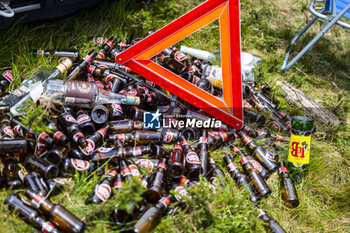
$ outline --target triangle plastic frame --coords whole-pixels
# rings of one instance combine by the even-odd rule
[[[177,19],[121,53],[116,58],[116,62],[125,66],[131,69],[135,72],[197,107],[225,123],[237,129],[242,128],[243,124],[242,91],[242,85],[240,55],[241,51],[240,44],[240,25],[239,0],[208,0]],[[220,21],[221,59],[223,79],[223,99],[216,97],[202,90],[186,80],[150,60],[152,57],[210,23],[217,19],[221,20]]]

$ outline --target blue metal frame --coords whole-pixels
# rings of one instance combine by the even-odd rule
[[[315,16],[292,40],[290,44],[283,64],[280,71],[285,71],[291,68],[310,48],[334,25],[337,24],[345,28],[350,29],[350,24],[340,21],[340,18],[350,16],[350,12],[346,13],[350,10],[350,1],[346,0],[340,1],[342,0],[327,0],[325,7],[321,10],[319,12],[315,10],[314,6],[315,0],[311,0],[309,7],[309,11]],[[292,60],[288,63],[290,55],[294,46],[296,42],[316,21],[319,18],[324,20],[325,22],[324,26],[320,33],[309,42]],[[324,15],[323,13],[330,10],[332,15]],[[341,5],[337,5],[338,1],[344,4]],[[346,6],[342,9],[340,9],[339,6]],[[331,11],[330,9],[331,5]]]

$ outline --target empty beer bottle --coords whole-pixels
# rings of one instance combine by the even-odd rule
[[[225,176],[224,172],[219,168],[217,166],[215,162],[211,157],[210,159],[210,166],[211,168],[210,172],[210,176],[208,177],[211,184],[215,187],[218,185],[216,184],[220,181],[217,179],[221,179],[221,181],[219,185],[223,188],[225,187],[223,180]]]
[[[179,184],[184,186],[188,188],[190,188],[198,184],[199,182],[194,181],[190,181],[187,177],[183,176],[182,176],[179,181]]]
[[[29,141],[22,139],[0,139],[0,155],[3,154],[26,154],[27,152],[31,153],[33,149],[31,144]]]
[[[260,200],[260,198],[256,193],[256,192],[252,186],[251,185],[246,175],[242,174],[240,170],[236,164],[233,160],[233,158],[229,155],[228,155],[223,158],[225,163],[226,163],[228,171],[229,172],[231,176],[235,181],[238,186],[242,186],[248,193],[249,191],[249,197],[251,201],[255,203],[256,202]]]
[[[72,233],[82,233],[85,228],[85,224],[78,218],[61,205],[52,203],[51,201],[40,194],[26,189],[26,195],[31,201],[34,207],[41,210],[47,218],[61,230],[65,232]]]
[[[124,113],[122,108],[120,104],[115,103],[113,104],[108,104],[107,106],[109,110],[109,117],[110,121],[119,120],[123,119],[124,117]],[[129,118],[130,120],[130,117]]]
[[[89,52],[79,63],[69,74],[66,78],[66,80],[75,80],[78,76],[82,74],[83,72],[95,57],[96,57],[97,53],[95,50],[93,50]]]
[[[65,159],[63,163],[63,170],[64,170],[63,174],[64,176],[68,175],[73,174],[76,172],[81,173],[86,173],[88,174],[94,171],[96,167],[95,166],[94,164],[89,162],[89,161],[79,159],[75,159],[71,158],[72,159]]]
[[[105,66],[112,71],[117,71],[120,67],[119,63],[116,62],[112,60],[108,60],[104,59],[105,60],[96,59],[94,60],[93,60],[91,64],[94,66]]]
[[[50,130],[51,132],[51,136],[53,137],[57,144],[58,144],[63,147],[68,147],[69,141],[68,137],[61,131],[59,130],[57,126],[54,122],[50,122],[47,126]]]
[[[24,163],[25,167],[28,171],[31,171],[39,173],[41,175],[46,178],[53,178],[58,176],[59,170],[57,166],[46,160],[42,158],[35,156],[28,156],[25,161]]]
[[[259,146],[247,135],[242,131],[237,132],[242,139],[242,140],[246,148],[258,162],[262,164],[270,173],[278,169],[278,167],[275,163],[275,161],[271,155],[265,149],[260,146]]]
[[[12,84],[13,78],[13,74],[11,70],[7,70],[3,71],[0,75],[0,89],[2,92],[6,91],[6,90],[10,84],[11,82]]]
[[[4,162],[4,167],[2,173],[5,180],[5,183],[8,188],[13,189],[23,188],[24,184],[23,183],[23,177],[24,179],[23,173],[21,169],[16,162],[8,160]]]
[[[78,145],[82,147],[86,147],[87,143],[86,139],[84,135],[80,130],[77,120],[73,117],[72,112],[70,108],[61,108],[62,112],[58,117],[58,123],[60,124],[61,128],[67,132],[68,136],[72,138]]]
[[[46,195],[48,191],[48,188],[46,183],[42,177],[37,173],[36,172],[32,172],[28,174],[27,174],[24,179],[24,184],[31,190],[35,192],[40,193],[43,195]]]
[[[47,148],[50,148],[54,146],[56,142],[55,141],[50,135],[45,132],[42,132],[37,134],[37,138],[38,142],[45,144]]]
[[[27,221],[32,224],[36,227],[41,229],[41,232],[48,233],[59,233],[58,231],[52,223],[47,221],[39,216],[39,214],[36,210],[31,207],[29,203],[25,203],[19,196],[15,194],[10,194],[6,199],[4,204],[8,205],[9,209],[14,210],[19,213],[19,215]]]
[[[111,131],[111,132],[116,133],[133,132],[131,131],[138,130],[142,130],[143,128],[143,123],[139,121],[124,120],[121,120],[117,121],[110,121],[109,123]]]
[[[130,182],[132,181],[131,176],[132,178],[132,174],[130,168],[128,166],[127,162],[125,160],[121,160],[120,163],[120,170],[122,175],[125,181],[126,179],[129,183]]]
[[[84,135],[90,135],[94,133],[96,129],[90,117],[84,109],[79,109],[76,113],[76,119],[79,126],[81,130]]]
[[[164,190],[165,183],[166,169],[167,171],[166,159],[164,158],[165,159],[161,159],[157,167],[157,169],[155,173],[152,176],[148,191],[147,192],[147,200],[152,203],[154,203],[158,201],[161,197],[162,194]]]
[[[3,139],[13,139],[14,137],[14,133],[10,123],[10,115],[8,114],[4,114],[2,117],[1,124],[1,128],[0,137]]]
[[[101,128],[101,127],[105,126],[108,120],[109,114],[109,110],[103,105],[96,105],[91,111],[91,117],[92,121],[96,126]]]
[[[107,124],[107,126],[100,129],[95,132],[94,134],[87,138],[88,146],[83,148],[80,148],[82,152],[86,155],[91,155],[96,149],[96,148],[100,147],[103,143],[104,138],[107,136],[109,130],[109,126]]]
[[[268,227],[271,232],[276,233],[286,233],[283,228],[279,225],[279,223],[274,220],[266,214],[263,210],[259,209],[256,207],[254,208],[257,208],[258,214],[258,218],[263,220],[264,222],[268,223]]]
[[[287,169],[283,161],[281,161],[279,165],[280,165],[279,169],[280,185],[280,190],[282,199],[287,207],[291,208],[295,208],[299,205],[299,201],[295,187],[292,180],[289,176],[288,170]]]
[[[108,56],[115,43],[117,42],[117,39],[113,37],[110,37],[107,41],[103,43],[100,49],[100,51],[96,57],[98,59],[105,59],[106,56]]]
[[[126,96],[106,91],[100,88],[94,83],[82,81],[77,81],[73,80],[69,81],[55,80],[51,80],[47,82],[44,88],[44,96],[52,97],[54,101],[62,102],[71,105],[78,105],[81,107],[90,107],[93,105],[104,104],[117,103],[131,105],[140,105],[140,98],[135,96],[126,95]]]
[[[46,160],[47,160],[52,163],[56,165],[59,165],[63,159],[65,159],[67,156],[68,151],[67,148],[62,146],[56,145],[56,146],[48,150],[46,154],[44,155]]]
[[[75,61],[79,60],[80,56],[80,54],[79,50],[73,49],[59,49],[43,50],[39,49],[41,50],[34,50],[33,53],[35,56],[40,57],[44,56],[46,57],[51,56],[54,58],[69,58],[73,61]]]
[[[170,156],[169,157],[168,164],[168,168],[167,172],[169,177],[173,179],[178,179],[182,177],[184,172],[183,161],[183,159],[184,161],[182,148],[179,142],[174,147],[172,152]]]
[[[134,231],[132,232],[144,233],[149,232],[159,224],[161,220],[163,214],[168,208],[171,203],[173,198],[171,194],[168,194],[160,199],[156,204],[156,205],[149,208],[144,212],[140,218],[136,223],[134,226]]]
[[[239,147],[234,146],[233,151],[235,151],[235,153],[239,154],[241,158],[240,162],[242,166],[244,171],[248,176],[251,182],[259,194],[264,197],[271,193],[270,189],[263,178],[260,174],[258,170],[256,169],[248,158],[243,151],[238,148]]]
[[[186,175],[189,179],[194,180],[199,180],[199,177],[202,172],[201,163],[199,157],[191,147],[187,141],[182,136],[181,144],[184,150],[185,156],[186,171],[187,171]]]
[[[201,162],[202,172],[201,176],[206,176],[209,170],[208,166],[209,162],[208,143],[208,134],[207,130],[203,130],[202,136],[199,139],[198,148],[199,146],[199,152],[198,154]]]
[[[97,36],[93,37],[90,37],[90,39],[92,42],[93,43],[97,45],[101,45],[107,41],[109,39],[106,37]]]
[[[95,186],[94,190],[90,196],[85,200],[85,204],[98,204],[106,201],[111,197],[112,193],[112,189],[115,177],[118,173],[116,170],[112,169],[107,172],[107,173],[101,181]]]
[[[170,56],[161,55],[159,58],[160,63],[166,68],[177,74],[181,74],[186,68],[186,66],[180,62],[175,59],[170,57]]]

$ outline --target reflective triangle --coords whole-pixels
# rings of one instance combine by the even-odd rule
[[[172,93],[227,124],[237,129],[242,128],[243,124],[242,93],[242,86],[240,56],[240,27],[239,0],[208,0],[182,16],[136,44],[118,55],[116,61]],[[149,59],[203,27],[217,19],[220,20],[221,59],[223,82],[223,98],[221,99],[206,92],[175,74],[159,65]]]

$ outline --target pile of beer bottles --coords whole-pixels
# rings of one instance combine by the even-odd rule
[[[227,167],[227,171],[239,187],[248,191],[250,201],[257,205],[262,198],[266,198],[272,192],[265,181],[273,172],[278,170],[282,198],[287,207],[293,208],[299,205],[298,197],[285,165],[281,160],[278,164],[278,152],[281,148],[274,142],[286,140],[281,136],[264,128],[266,114],[261,114],[257,111],[268,111],[271,115],[270,123],[274,131],[290,131],[290,117],[278,109],[268,96],[270,88],[266,84],[257,89],[253,82],[244,82],[244,110],[247,124],[240,130],[236,130],[224,124],[219,128],[186,128],[174,123],[173,128],[145,129],[144,113],[152,112],[154,118],[162,114],[165,122],[174,122],[189,118],[203,121],[212,118],[189,104],[166,93],[166,91],[114,62],[115,55],[139,41],[135,39],[129,43],[121,42],[112,37],[108,39],[100,38],[101,46],[98,52],[93,50],[80,60],[78,50],[38,50],[34,54],[47,56],[66,57],[55,69],[41,71],[26,80],[14,91],[2,94],[0,145],[1,151],[2,170],[1,183],[9,189],[26,189],[25,195],[10,194],[5,203],[35,227],[43,232],[83,232],[86,224],[59,204],[52,203],[49,197],[60,192],[76,173],[91,174],[99,169],[100,180],[86,200],[85,204],[97,204],[110,200],[113,194],[122,190],[124,182],[140,182],[146,189],[142,201],[135,203],[128,209],[122,209],[117,206],[111,211],[114,225],[126,225],[132,222],[129,232],[150,232],[160,221],[162,216],[171,212],[167,211],[170,205],[181,200],[182,195],[188,195],[187,190],[196,185],[202,175],[211,184],[207,187],[215,189],[224,186],[225,173],[216,163],[210,152],[220,148],[224,145],[229,146],[230,151],[223,159]],[[169,48],[153,59],[187,80],[215,95],[220,95],[220,81],[208,77],[210,61],[188,56],[174,48]],[[22,123],[27,108],[38,102],[49,102],[50,117],[43,119],[47,126],[45,132],[36,132]],[[260,209],[257,216],[264,221],[273,232],[284,232],[281,226]],[[9,70],[2,74],[1,87],[4,92],[13,78]],[[151,170],[152,176],[140,175],[140,167]],[[110,169],[104,175],[101,168],[107,164]],[[257,145],[255,140],[264,140],[264,146]],[[180,194],[175,196],[170,194],[171,189]],[[246,153],[237,146],[240,141]],[[240,167],[234,162],[239,161]]]

